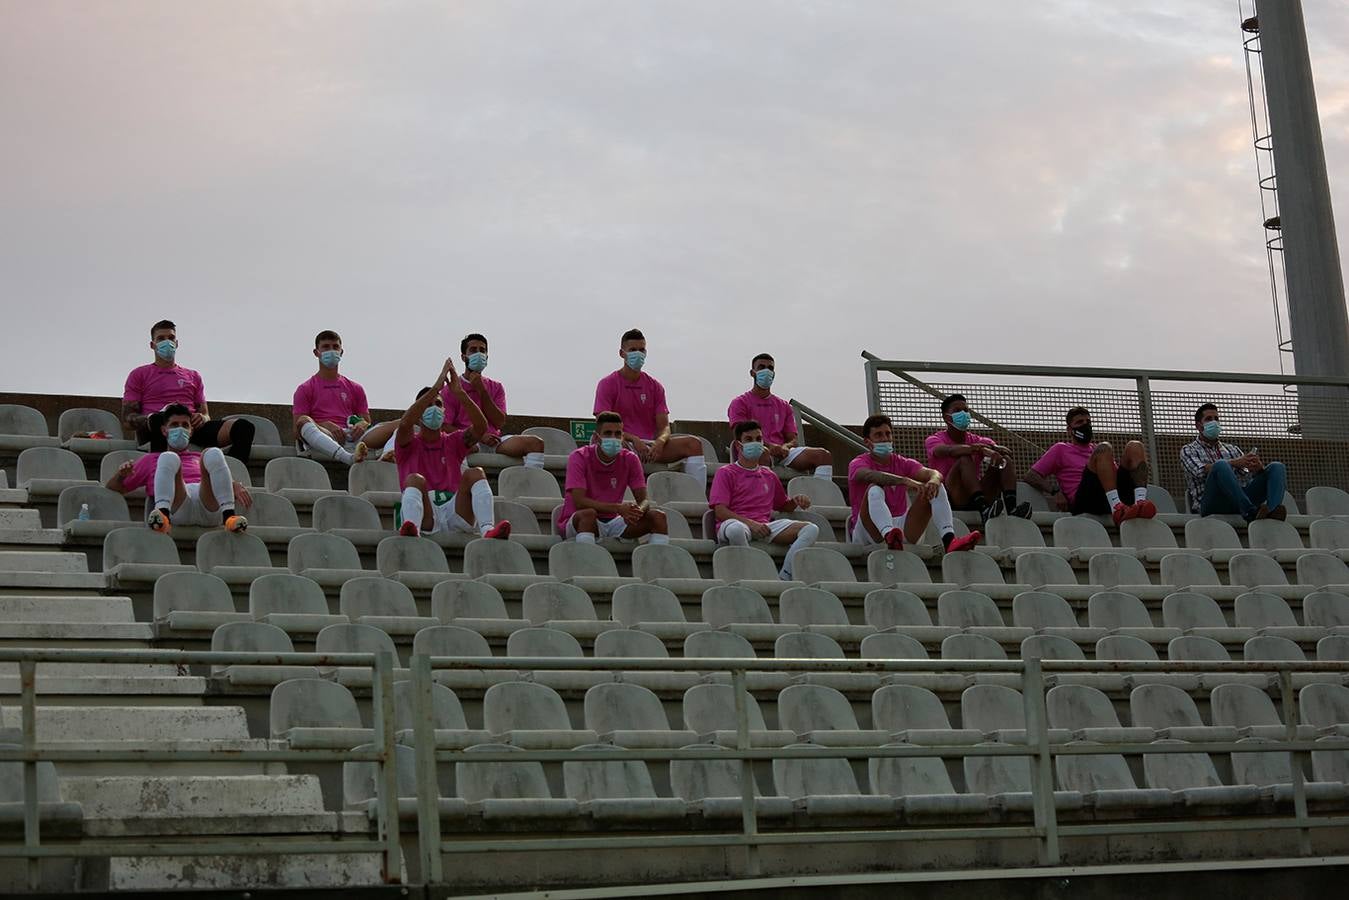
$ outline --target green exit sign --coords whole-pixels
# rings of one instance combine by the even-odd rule
[[[590,443],[596,430],[596,423],[592,420],[569,420],[569,430],[571,437],[580,444],[586,444]]]

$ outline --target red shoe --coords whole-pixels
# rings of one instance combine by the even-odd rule
[[[419,536],[419,528],[415,522],[405,520],[402,524],[399,530],[399,535],[404,536],[416,537]]]
[[[1138,517],[1138,511],[1134,505],[1127,505],[1122,502],[1115,504],[1112,513],[1112,520],[1117,526],[1123,521]]]
[[[1150,519],[1156,516],[1157,512],[1157,508],[1153,502],[1147,499],[1143,499],[1135,503],[1133,507],[1136,511],[1136,518]]]
[[[904,545],[904,537],[902,531],[898,528],[893,528],[884,536],[884,542],[887,548],[893,551],[899,551],[903,549]]]
[[[504,539],[508,538],[511,532],[511,523],[507,520],[502,520],[482,534],[483,537],[489,539]]]
[[[946,548],[946,552],[950,553],[970,550],[981,542],[982,538],[982,533],[977,530],[972,530],[966,536],[954,538]]]

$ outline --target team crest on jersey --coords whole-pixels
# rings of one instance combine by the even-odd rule
[[[180,387],[186,387],[191,384],[191,380],[183,377],[177,377],[177,385]]]
[[[339,394],[341,400],[344,402],[348,401],[348,394],[344,391]]]
[[[610,477],[610,484],[611,488],[617,488],[617,481],[618,481],[616,477]]]
[[[647,401],[647,393],[643,392],[639,394],[639,401],[644,405]]]

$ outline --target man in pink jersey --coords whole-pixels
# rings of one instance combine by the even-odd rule
[[[241,532],[247,528],[247,518],[236,513],[236,504],[247,508],[251,503],[251,496],[244,486],[234,483],[222,450],[213,447],[199,453],[186,450],[192,435],[191,412],[184,404],[171,404],[165,408],[161,427],[167,450],[148,453],[136,460],[123,463],[107,482],[106,488],[125,494],[142,487],[147,489],[149,512],[147,516],[148,527],[156,532],[169,533],[173,523],[206,527],[220,525],[230,532]]]
[[[472,333],[461,339],[461,359],[466,367],[462,378],[465,394],[482,412],[488,424],[487,431],[482,434],[476,449],[482,452],[492,452],[523,459],[525,467],[544,468],[544,446],[543,439],[532,435],[503,435],[501,429],[506,417],[506,394],[502,384],[483,375],[488,362],[487,340],[482,334]],[[456,428],[468,428],[470,421],[465,408],[447,387],[442,393],[447,423]]]
[[[606,411],[596,416],[596,429],[594,442],[572,452],[568,458],[564,503],[554,524],[558,533],[582,543],[594,543],[598,538],[619,537],[633,539],[650,534],[649,543],[668,544],[667,521],[663,511],[649,507],[642,464],[634,452],[622,446],[623,422],[617,413]],[[633,501],[624,501],[627,489],[632,491]]]
[[[778,476],[769,468],[759,464],[766,450],[761,424],[751,420],[737,423],[733,429],[735,438],[742,446],[737,462],[718,468],[708,498],[717,520],[717,542],[724,544],[746,546],[752,538],[789,546],[778,576],[785,581],[792,581],[793,563],[798,552],[818,540],[819,529],[815,523],[789,519],[771,520],[772,511],[787,512],[811,507],[810,499],[803,495],[788,497]]]
[[[965,396],[953,393],[944,399],[941,406],[945,428],[927,437],[925,443],[928,467],[941,473],[954,509],[978,511],[982,522],[1005,513],[1020,518],[1030,518],[1032,511],[1029,503],[1018,504],[1016,500],[1016,473],[1011,450],[987,437],[967,431],[972,421]]]
[[[811,471],[816,476],[829,481],[833,477],[832,459],[828,451],[822,448],[796,446],[798,437],[794,413],[789,403],[771,392],[775,377],[775,360],[766,352],[753,357],[750,372],[753,384],[750,390],[732,399],[727,411],[728,421],[732,428],[740,421],[758,421],[764,429],[764,443],[770,465],[782,465],[802,472]]]
[[[351,465],[364,459],[367,454],[367,445],[363,439],[370,427],[371,419],[365,392],[360,384],[340,374],[339,368],[343,352],[341,338],[335,331],[325,330],[317,334],[313,352],[319,363],[317,373],[298,386],[293,397],[294,428],[298,453],[312,457],[334,460],[345,465]],[[393,423],[385,423],[385,442],[396,427]]]
[[[901,550],[905,542],[917,543],[930,521],[934,521],[946,552],[968,551],[982,540],[982,532],[974,531],[957,538],[954,531],[954,514],[940,473],[894,451],[892,422],[886,415],[871,415],[864,421],[861,431],[869,450],[851,461],[848,475],[849,497],[851,509],[848,527],[851,542],[863,545],[884,542],[889,549]],[[908,489],[915,491],[911,509]]]
[[[624,441],[643,462],[670,463],[683,460],[685,472],[693,477],[706,491],[707,467],[701,444],[697,438],[689,435],[672,436],[664,388],[658,381],[642,371],[646,357],[646,340],[640,330],[632,329],[622,335],[618,354],[625,362],[620,369],[601,379],[597,385],[593,410],[595,415],[605,411],[616,411],[622,418],[624,426]]]
[[[150,346],[154,353],[153,362],[133,369],[125,380],[121,419],[127,429],[135,432],[139,443],[148,444],[151,451],[164,451],[163,410],[171,404],[183,404],[190,412],[193,443],[199,447],[228,447],[230,455],[247,464],[255,434],[255,426],[245,419],[235,418],[211,421],[200,374],[180,366],[175,362],[178,345],[175,323],[162,319],[150,328]]]
[[[399,422],[395,438],[397,466],[401,493],[399,533],[406,536],[453,531],[475,533],[488,538],[507,538],[510,532],[510,521],[495,522],[493,496],[484,471],[477,467],[463,468],[463,462],[488,425],[482,413],[465,394],[451,357],[446,361],[434,385],[422,389]],[[470,428],[446,431],[443,401],[439,392],[447,384],[469,413]]]
[[[1147,486],[1150,470],[1145,448],[1140,441],[1128,441],[1118,464],[1112,446],[1107,442],[1092,442],[1093,431],[1089,410],[1079,405],[1069,410],[1065,417],[1069,440],[1055,443],[1027,472],[1026,482],[1049,496],[1054,509],[1075,514],[1111,515],[1117,525],[1126,519],[1155,517],[1157,508],[1147,497]]]

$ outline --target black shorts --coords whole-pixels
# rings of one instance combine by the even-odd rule
[[[1077,514],[1107,515],[1112,512],[1105,490],[1097,474],[1088,467],[1084,467],[1081,482],[1070,505],[1070,513]],[[1135,485],[1131,472],[1123,469],[1117,469],[1117,489],[1122,502],[1130,505],[1133,501]]]

